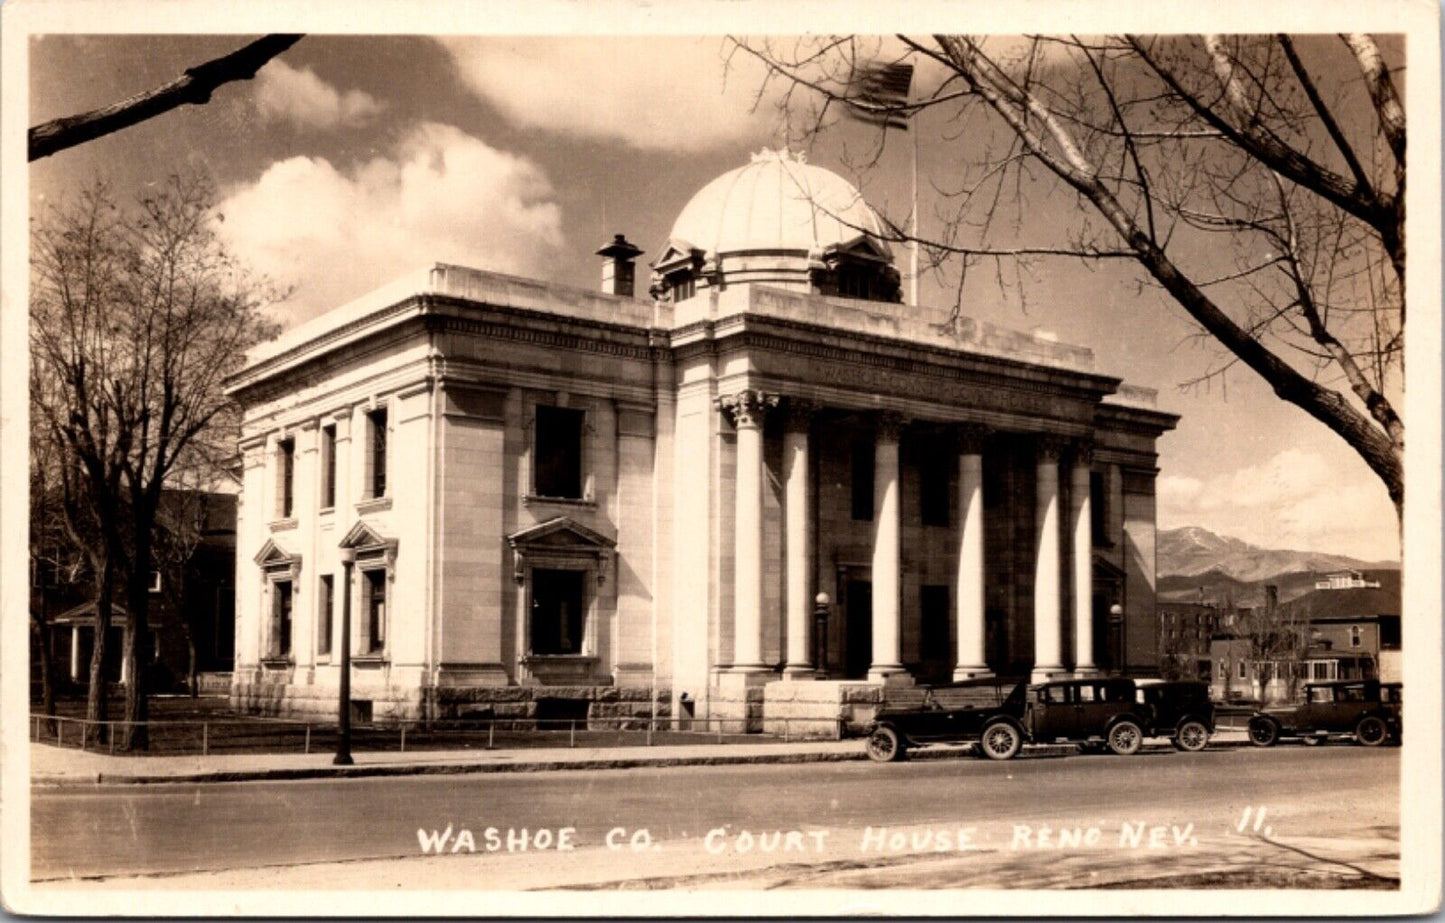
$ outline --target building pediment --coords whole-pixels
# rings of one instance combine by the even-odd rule
[[[514,548],[570,548],[594,553],[609,552],[616,547],[614,540],[567,517],[557,517],[508,535],[508,544]]]
[[[869,235],[860,234],[850,240],[830,245],[823,249],[821,253],[822,262],[831,265],[846,260],[883,263],[892,263],[893,255],[886,245]]]
[[[691,242],[677,238],[669,240],[657,258],[649,264],[655,272],[663,275],[681,268],[697,268],[704,262],[705,250],[694,246]]]
[[[394,551],[398,543],[396,539],[383,534],[372,525],[364,521],[358,521],[346,534],[339,543],[339,547],[353,549],[359,553],[387,550]]]
[[[506,537],[514,556],[514,578],[519,584],[524,583],[527,565],[546,567],[551,566],[574,567],[584,565],[594,573],[599,584],[605,579],[609,563],[616,545],[614,540],[567,517],[558,517],[518,531]]]
[[[1127,580],[1127,572],[1101,556],[1095,555],[1092,562],[1092,576],[1095,581],[1120,582]]]
[[[293,552],[272,538],[268,538],[254,558],[257,565],[267,571],[289,571],[293,577],[300,572],[302,557],[299,553]]]

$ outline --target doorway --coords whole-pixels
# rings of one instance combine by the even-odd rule
[[[872,594],[871,581],[848,579],[846,583],[845,602],[844,673],[847,679],[866,678],[872,659],[872,623],[871,608]]]

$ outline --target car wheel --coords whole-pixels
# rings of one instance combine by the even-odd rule
[[[1179,726],[1174,742],[1178,749],[1190,752],[1196,752],[1204,749],[1208,743],[1210,734],[1206,725],[1197,720],[1187,720]]]
[[[1367,716],[1358,723],[1355,730],[1355,738],[1359,744],[1372,747],[1379,746],[1387,740],[1389,733],[1387,726],[1380,718],[1373,716]]]
[[[892,762],[902,759],[905,748],[897,732],[893,728],[885,726],[875,729],[869,736],[866,747],[867,754],[870,759],[877,762]]]
[[[1140,726],[1131,720],[1122,720],[1115,724],[1109,731],[1107,741],[1109,749],[1116,755],[1131,755],[1137,753],[1142,745],[1143,736]]]
[[[1256,746],[1263,747],[1273,746],[1278,740],[1279,734],[1279,726],[1273,721],[1266,718],[1253,718],[1248,725],[1248,734],[1250,742]]]
[[[1009,760],[1018,753],[1022,745],[1022,736],[1018,729],[1008,722],[999,721],[986,727],[980,737],[979,748],[986,757],[995,760]]]

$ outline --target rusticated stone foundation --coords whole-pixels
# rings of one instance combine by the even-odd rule
[[[855,681],[782,680],[768,683],[764,688],[763,711],[763,729],[766,733],[794,738],[807,737],[833,739],[860,734],[871,720],[884,700],[884,684],[879,682]]]

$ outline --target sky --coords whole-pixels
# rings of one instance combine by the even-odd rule
[[[101,177],[124,199],[181,171],[205,171],[218,185],[222,236],[241,259],[293,292],[274,312],[285,324],[305,320],[430,262],[451,262],[593,289],[601,266],[593,251],[621,232],[653,257],[691,194],[762,147],[781,147],[786,135],[759,66],[715,37],[664,36],[651,38],[312,36],[265,67],[254,81],[224,86],[207,106],[183,109],[32,164],[30,193],[33,214]],[[1178,429],[1160,439],[1159,527],[1199,526],[1262,546],[1353,555],[1366,560],[1399,560],[1397,518],[1380,482],[1339,438],[1239,368],[1206,388],[1180,388],[1220,361],[1218,348],[1200,340],[1180,308],[1127,264],[1036,263],[1021,285],[975,272],[963,290],[963,313],[1007,327],[1045,332],[1095,351],[1098,370],[1159,391],[1159,407],[1182,416]],[[100,106],[172,79],[179,71],[240,46],[236,36],[44,36],[31,41],[30,124]],[[872,171],[851,167],[877,145],[876,129],[840,122],[810,147],[808,159],[848,177],[880,211],[899,217],[908,206],[908,146],[892,136]],[[918,133],[923,231],[933,217],[932,190],[948,184],[951,166],[984,142],[961,127],[924,122]],[[1078,218],[1075,200],[1042,187],[1027,191],[1017,235]],[[926,277],[917,310],[942,319],[954,302],[952,282]]]

